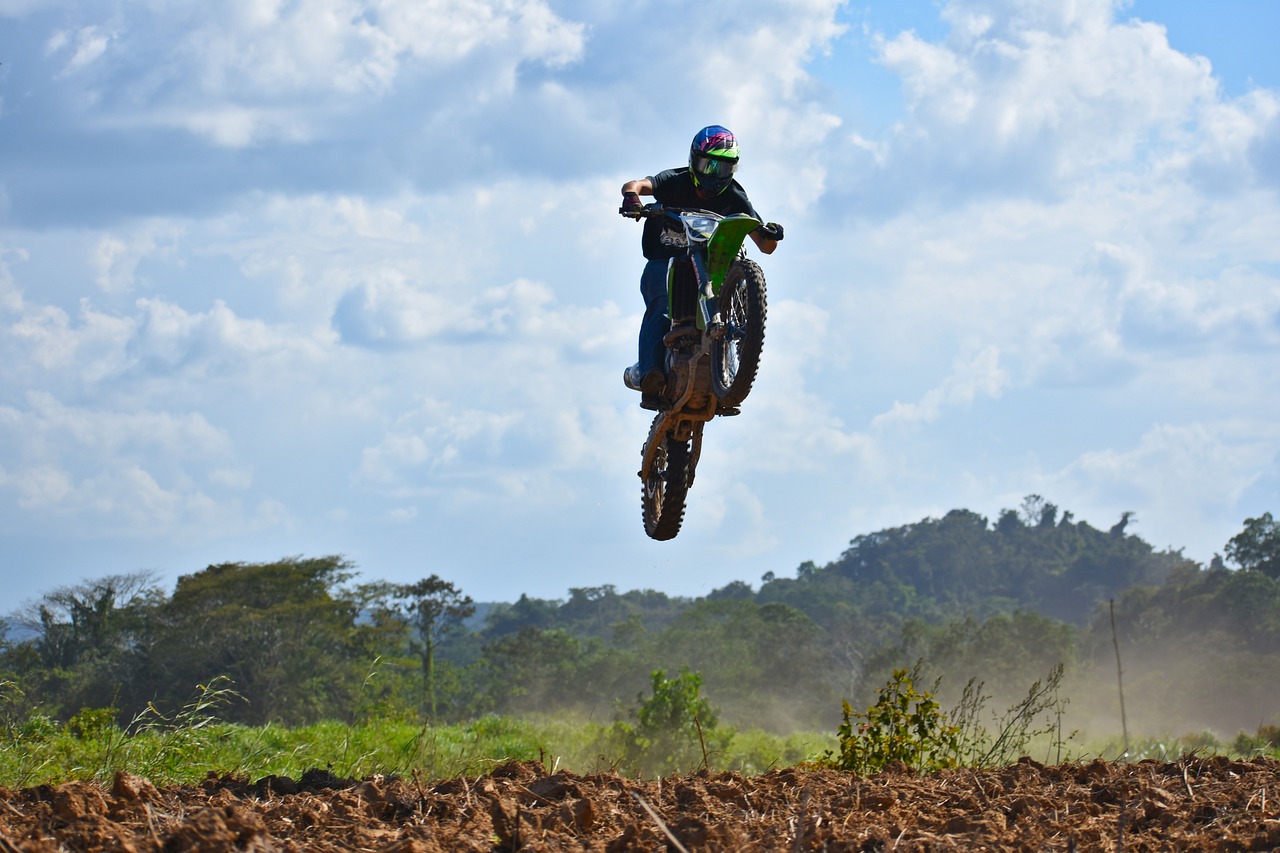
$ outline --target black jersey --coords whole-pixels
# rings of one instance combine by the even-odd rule
[[[722,215],[747,214],[762,221],[741,185],[735,180],[721,193],[709,198],[699,197],[688,167],[664,170],[649,178],[654,190],[654,197],[657,202],[667,207],[705,210]],[[649,218],[645,224],[642,246],[645,257],[652,259],[668,258],[683,252],[687,245],[680,245],[685,235],[668,233],[669,217]]]

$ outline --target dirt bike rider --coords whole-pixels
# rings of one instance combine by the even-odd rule
[[[706,210],[722,215],[744,213],[763,221],[752,205],[744,189],[733,177],[739,161],[739,149],[733,133],[718,124],[703,128],[696,134],[691,144],[688,167],[664,170],[656,175],[626,182],[621,189],[623,199],[619,213],[635,216],[644,207],[640,195],[653,196],[658,203],[668,207]],[[659,409],[666,380],[664,337],[669,330],[667,272],[671,252],[659,245],[660,220],[648,219],[643,240],[644,255],[648,260],[641,277],[641,292],[647,306],[639,334],[637,362],[624,371],[624,382],[628,388],[642,392],[642,407]],[[771,254],[783,237],[783,227],[775,223],[766,223],[748,234],[764,254]]]

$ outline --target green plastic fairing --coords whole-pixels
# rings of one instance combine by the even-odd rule
[[[707,255],[707,270],[711,280],[713,293],[718,296],[729,268],[735,260],[747,234],[761,225],[760,221],[746,214],[735,214],[722,219],[718,224],[716,230],[708,244]]]

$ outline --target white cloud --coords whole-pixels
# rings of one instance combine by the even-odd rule
[[[1143,21],[1115,22],[1118,3],[1106,0],[1065,4],[1029,4],[1012,0],[951,0],[943,11],[953,28],[947,41],[930,42],[910,31],[875,38],[881,64],[902,78],[908,118],[897,127],[888,169],[895,179],[880,192],[905,183],[914,191],[936,194],[991,192],[1056,196],[1072,183],[1094,179],[1099,170],[1136,167],[1144,171],[1195,144],[1199,124],[1212,122],[1219,90],[1208,61],[1172,50],[1162,27]]]
[[[432,482],[432,474],[440,473],[447,477],[448,472],[487,467],[486,460],[493,460],[505,435],[523,420],[519,414],[503,414],[457,408],[442,401],[426,400],[419,409],[402,415],[376,446],[363,449],[358,477],[363,482],[394,490],[398,494],[438,489],[442,482]],[[479,447],[478,452],[463,454],[468,447]]]
[[[39,529],[55,519],[74,519],[76,529],[123,536],[166,537],[179,530],[215,536],[245,526],[238,500],[223,501],[207,494],[201,480],[218,487],[227,485],[225,461],[234,457],[229,437],[199,413],[179,414],[155,411],[127,413],[69,406],[42,392],[29,392],[24,407],[0,406],[0,445],[4,463],[0,480],[0,501],[8,491],[18,509],[44,520],[34,523]]]
[[[225,435],[198,413],[175,415],[164,412],[129,413],[91,410],[66,406],[47,393],[34,391],[27,394],[26,409],[4,408],[6,424],[11,429],[6,446],[40,457],[60,446],[59,438],[69,440],[68,447],[107,459],[119,453],[140,454],[153,452],[174,456],[185,454],[221,456],[229,452],[230,446]]]
[[[6,256],[11,256],[24,261],[28,254],[22,249],[11,249],[0,243],[0,311],[12,313],[19,313],[23,307],[23,299],[22,292],[16,283],[6,260]]]
[[[1280,431],[1272,424],[1219,421],[1191,421],[1180,424],[1156,423],[1131,447],[1090,451],[1047,479],[1046,486],[1066,501],[1111,508],[1113,514],[1140,508],[1141,535],[1158,547],[1191,547],[1195,558],[1205,560],[1226,542],[1226,536],[1211,538],[1205,535],[1206,520],[1211,533],[1230,530],[1242,521],[1235,510],[1251,487],[1258,485],[1266,470],[1274,465],[1280,445]]]
[[[889,33],[863,42],[839,23],[854,10],[834,0],[744,0],[732,15],[705,5],[664,21],[653,5],[377,0],[238,0],[221,7],[127,1],[109,10],[67,3],[52,12],[0,0],[32,61],[1,67],[15,167],[0,187],[0,362],[0,495],[10,527],[176,542],[208,533],[227,559],[332,548],[389,571],[430,546],[467,575],[471,594],[560,594],[566,585],[641,577],[683,593],[834,556],[847,537],[970,503],[1013,502],[1035,490],[1082,518],[1171,515],[1199,543],[1254,509],[1274,463],[1279,250],[1280,120],[1274,91],[1224,99],[1207,63],[1172,50],[1159,26],[1120,20],[1122,3],[950,2],[941,6],[949,36]],[[742,417],[711,424],[684,532],[673,550],[642,540],[635,504],[637,456],[649,418],[619,381],[640,321],[638,228],[615,215],[620,181],[682,163],[693,130],[712,121],[732,126],[745,146],[741,177],[762,213],[787,224],[788,240],[766,259],[771,305],[763,367]],[[859,104],[886,80],[902,84],[898,126],[869,129]],[[684,568],[699,559],[712,569],[695,579]],[[1213,497],[1178,500],[1187,488]]]
[[[134,228],[128,233],[121,235],[110,233],[101,236],[93,253],[92,264],[96,272],[95,281],[105,293],[123,293],[131,291],[140,284],[137,271],[139,264],[148,259],[163,258],[172,253],[174,244],[181,239],[181,232],[173,224],[156,221]]]
[[[154,124],[185,129],[223,147],[238,148],[278,141],[297,144],[312,138],[338,116],[366,111],[369,104],[414,87],[439,85],[441,77],[466,64],[460,83],[479,99],[510,90],[518,67],[526,62],[561,67],[580,58],[584,43],[584,25],[564,20],[540,0],[494,0],[482,3],[457,0],[310,0],[287,4],[246,0],[225,7],[143,8],[136,0],[123,10],[136,26],[115,36],[93,23],[73,33],[60,31],[49,42],[50,53],[76,49],[68,69],[81,70],[92,62],[102,63],[109,46],[120,48],[111,68],[130,69],[145,55],[150,68],[131,77],[129,88],[109,93],[110,99],[129,108],[109,119],[111,123]]]
[[[1001,367],[999,352],[995,346],[987,346],[967,357],[958,359],[942,383],[926,392],[918,402],[910,403],[895,402],[890,410],[873,418],[871,424],[873,429],[884,429],[897,424],[911,425],[936,421],[941,415],[945,407],[969,405],[980,396],[997,399],[1008,384],[1008,373]]]
[[[94,25],[88,25],[80,28],[73,32],[61,31],[55,32],[46,43],[46,55],[60,54],[70,51],[70,55],[58,76],[68,76],[84,69],[102,57],[106,52],[114,37],[112,33]]]

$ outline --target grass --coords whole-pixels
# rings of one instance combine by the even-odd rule
[[[417,773],[425,780],[480,775],[508,760],[541,760],[547,768],[586,773],[618,769],[618,759],[611,755],[610,727],[598,723],[557,720],[528,720],[489,716],[465,724],[426,726],[402,721],[370,719],[353,726],[333,721],[292,728],[269,725],[254,727],[208,720],[201,723],[172,720],[160,725],[132,726],[125,731],[112,724],[87,728],[37,717],[0,735],[0,786],[14,788],[79,779],[109,781],[118,770],[145,776],[157,784],[195,784],[211,773],[232,775],[254,781],[272,774],[297,778],[309,769],[322,768],[342,777],[363,778],[376,774],[409,776]],[[711,768],[754,774],[795,764],[831,743],[831,738],[816,734],[782,736],[756,731],[737,733],[723,755],[709,756]]]
[[[198,783],[214,772],[254,781],[272,775],[297,778],[310,769],[324,769],[340,777],[365,778],[375,774],[413,776],[428,781],[483,774],[508,760],[540,760],[552,773],[561,768],[584,774],[605,771],[629,772],[616,725],[561,716],[542,718],[485,717],[456,725],[427,725],[370,712],[357,715],[355,723],[325,722],[300,727],[248,726],[220,721],[218,711],[238,698],[227,682],[219,681],[200,687],[187,705],[171,717],[149,707],[121,728],[112,709],[84,710],[63,724],[37,713],[21,719],[0,712],[0,787],[18,788],[76,780],[108,781],[119,771],[141,775],[160,785]],[[1175,738],[1140,738],[1130,742],[1127,756],[1119,742],[1101,742],[1063,754],[1064,736],[1060,728],[1062,704],[1056,697],[1057,670],[987,728],[977,721],[988,699],[972,683],[949,719],[963,731],[955,758],[959,766],[1000,766],[1027,754],[1049,762],[1084,760],[1091,755],[1112,760],[1174,760],[1189,753],[1280,757],[1280,729],[1269,725],[1225,743],[1208,732]],[[869,736],[852,732],[779,734],[721,726],[716,748],[698,757],[697,766],[668,768],[662,772],[693,772],[705,764],[712,771],[729,770],[751,775],[812,762],[831,767],[835,746],[843,753],[850,742]],[[923,737],[918,721],[883,720],[871,710],[863,714],[873,734],[880,729],[906,737]],[[11,682],[0,682],[0,700],[17,689]]]

